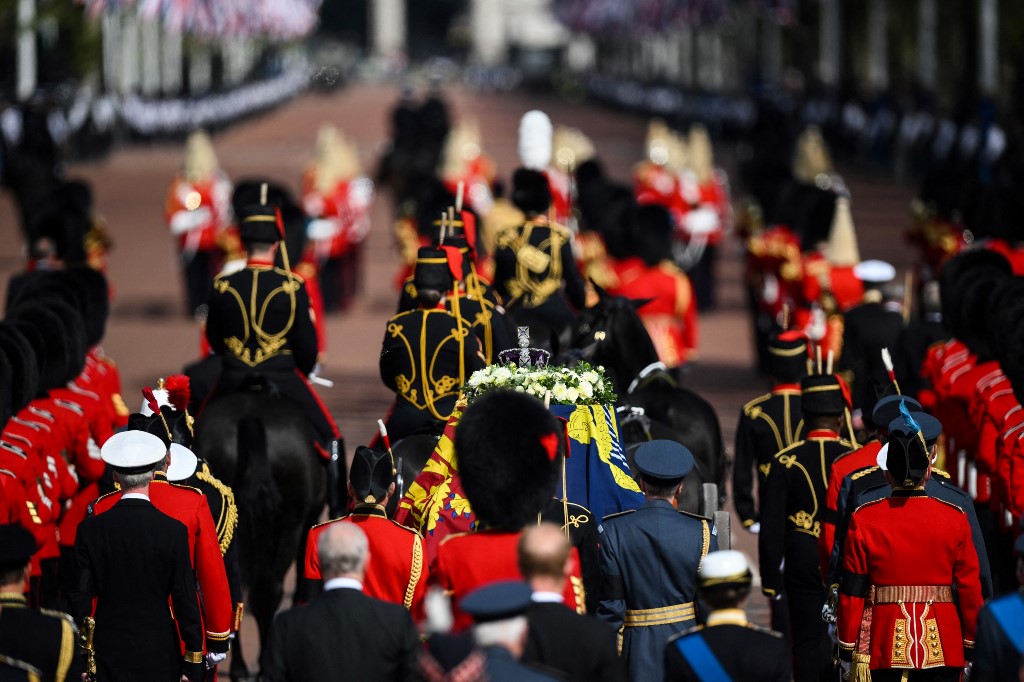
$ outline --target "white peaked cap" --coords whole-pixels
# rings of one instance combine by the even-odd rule
[[[147,432],[137,431],[122,431],[111,436],[104,444],[101,449],[101,459],[116,469],[122,470],[126,473],[140,473],[152,467],[163,459],[167,453],[167,448],[160,438]]]
[[[169,399],[169,392],[165,389],[154,389],[153,394],[159,407],[171,406]],[[149,405],[147,400],[144,398],[140,410],[141,414],[148,417],[155,414]]]
[[[734,550],[720,550],[708,554],[704,558],[699,571],[699,578],[702,582],[712,580],[721,580],[733,578],[740,579],[745,573],[749,572],[749,563],[746,557],[742,552]]]
[[[537,110],[530,110],[520,120],[518,150],[521,162],[524,167],[532,170],[541,171],[548,167],[551,161],[553,141],[553,127],[550,119],[544,112]]]
[[[855,276],[863,282],[877,284],[884,284],[893,280],[896,275],[896,270],[894,266],[884,261],[875,259],[863,261],[855,266],[854,271]]]
[[[166,474],[169,481],[174,482],[181,481],[186,479],[193,475],[197,468],[198,462],[197,456],[188,448],[177,443],[170,444],[170,462]]]

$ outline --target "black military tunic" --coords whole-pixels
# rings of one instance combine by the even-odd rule
[[[43,679],[39,670],[27,663],[0,653],[0,682],[42,682]]]
[[[494,287],[518,325],[530,326],[532,338],[538,343],[549,341],[552,332],[559,333],[573,322],[574,316],[570,303],[577,311],[585,306],[586,299],[585,284],[576,264],[572,250],[570,231],[559,225],[550,225],[545,222],[529,221],[522,225],[501,230],[496,236]]]
[[[715,678],[705,666],[693,662],[683,651],[690,652],[691,638],[699,638],[730,679],[739,682],[788,682],[790,678],[790,666],[786,643],[781,633],[751,624],[741,609],[723,609],[710,613],[706,626],[699,626],[670,638],[665,648],[665,682],[700,682]]]
[[[675,510],[667,500],[651,500],[642,508],[605,517],[599,529],[601,533],[600,548],[601,563],[607,586],[596,615],[616,628],[622,627],[621,652],[627,662],[631,680],[658,680],[662,678],[664,644],[667,638],[694,625],[696,617],[695,597],[698,569],[705,555],[718,549],[717,532],[711,520]]]
[[[40,671],[41,679],[56,682],[77,682],[84,669],[84,661],[77,651],[76,629],[70,615],[49,611],[36,611],[29,608],[24,595],[15,593],[0,593],[0,653],[28,664]]]
[[[415,433],[435,432],[439,433],[453,410],[462,385],[474,371],[484,366],[479,342],[462,320],[440,308],[430,309],[420,308],[393,316],[388,322],[378,367],[382,381],[396,393],[396,401],[386,421],[387,430],[392,443]]]
[[[759,520],[753,497],[753,471],[756,467],[759,497],[771,463],[776,454],[799,440],[798,426],[801,422],[801,392],[799,384],[781,384],[774,387],[772,392],[750,401],[744,407],[737,426],[735,450],[735,466],[733,472],[733,493],[737,512],[744,527],[748,528]]]
[[[207,339],[213,351],[223,357],[223,370],[214,395],[221,395],[233,391],[250,375],[259,373],[274,383],[283,395],[307,414],[322,445],[339,436],[336,428],[304,377],[313,370],[317,360],[318,342],[308,296],[301,277],[268,263],[251,260],[244,270],[216,278],[210,300],[206,331]]]
[[[458,314],[473,330],[481,342],[485,361],[488,365],[495,362],[500,352],[516,345],[514,331],[502,308],[492,287],[473,270],[467,275],[464,283],[459,284],[459,293],[457,303],[451,291],[446,294],[445,309],[452,314]],[[404,283],[398,309],[398,313],[414,310],[418,307],[416,289],[411,275]]]
[[[601,582],[601,572],[599,550],[598,520],[590,510],[580,505],[570,502],[563,503],[560,499],[552,498],[541,511],[540,521],[556,524],[564,530],[568,529],[570,544],[578,550],[580,564],[580,574],[585,590],[585,602],[588,613],[594,613],[598,605]]]
[[[796,681],[818,679],[830,665],[830,640],[820,613],[827,599],[819,567],[818,540],[825,510],[826,490],[832,464],[838,457],[852,450],[854,446],[829,430],[815,430],[807,433],[807,438],[777,453],[762,490],[759,550],[762,590],[770,598],[783,593],[788,602],[794,659],[794,677]]]
[[[130,498],[121,500],[105,513],[88,517],[79,526],[76,541],[76,552],[80,569],[79,588],[71,597],[71,613],[79,621],[92,612],[94,596],[96,627],[94,644],[100,679],[106,682],[137,682],[142,679],[157,682],[177,682],[183,674],[199,680],[204,639],[188,545],[188,531],[185,525],[158,511],[148,500]],[[179,632],[186,649],[184,663],[180,649]],[[168,605],[168,598],[173,606],[173,617]]]
[[[895,351],[904,328],[902,314],[886,309],[881,302],[866,302],[847,311],[844,317],[843,346],[838,365],[841,374],[848,372],[847,378],[850,386],[854,408],[860,408],[866,416],[872,413],[876,399],[875,387],[888,385],[889,379],[881,358],[881,349],[886,348]]]

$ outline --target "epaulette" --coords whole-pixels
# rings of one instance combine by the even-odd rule
[[[120,494],[120,490],[116,490],[109,492],[102,495],[88,505],[87,512],[91,517],[94,513],[96,504],[108,497]]]
[[[340,521],[348,517],[342,517],[331,519],[314,525],[309,529],[311,530],[323,527]]]
[[[949,473],[943,470],[933,467],[932,469],[932,473],[946,479],[952,479]]]
[[[450,534],[443,538],[438,545],[438,547],[442,546],[446,543],[455,538],[466,536],[470,535],[470,533],[464,532]]]
[[[772,393],[768,393],[747,402],[743,407],[743,412],[749,417],[753,417],[749,413],[752,408],[756,407],[759,403],[763,402],[772,396]]]
[[[856,507],[853,513],[855,513],[866,507],[883,502],[889,499],[888,497],[884,497],[866,502]]]
[[[392,519],[388,519],[391,523],[400,528],[411,533],[417,537],[417,538],[421,538],[423,536],[418,531],[414,529],[404,525]]]
[[[633,513],[637,510],[632,509],[630,510],[626,510],[619,512],[610,514],[603,517],[602,522],[612,519],[624,516],[625,515]]]
[[[714,522],[712,518],[707,517],[694,513],[682,510],[675,510],[680,514],[691,517],[698,520],[707,522],[713,524]]]
[[[854,472],[851,476],[851,480],[857,480],[880,469],[880,468],[876,465]]]
[[[277,273],[285,277],[291,276],[291,278],[301,283],[305,282],[304,278],[293,270],[294,271],[289,271],[282,268],[275,267],[274,270]]]

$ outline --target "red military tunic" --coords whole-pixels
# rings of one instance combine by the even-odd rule
[[[842,455],[833,462],[827,485],[826,500],[826,508],[823,518],[823,531],[818,537],[819,563],[823,578],[827,580],[831,553],[834,545],[836,525],[838,521],[838,499],[841,486],[845,477],[861,469],[876,466],[878,453],[883,443],[876,439],[868,442],[858,449]]]
[[[476,588],[493,582],[505,580],[522,580],[518,565],[518,546],[521,533],[491,530],[484,530],[474,533],[458,533],[447,536],[439,545],[436,558],[431,570],[431,580],[447,592],[452,598],[455,631],[462,631],[472,626],[472,618],[458,607],[464,596]],[[577,549],[573,547],[571,551],[573,574],[567,579],[563,593],[565,603],[581,613],[585,610],[584,595]]]
[[[149,485],[150,502],[161,512],[181,522],[188,528],[190,557],[197,576],[197,585],[201,598],[202,613],[206,634],[206,651],[221,653],[227,651],[229,637],[232,630],[234,611],[225,569],[215,524],[206,497],[197,489],[170,483],[163,479],[156,478]],[[112,508],[121,498],[122,493],[118,491],[100,497],[93,505],[93,514],[100,514]]]
[[[895,489],[892,497],[863,505],[853,513],[842,559],[843,583],[840,592],[837,625],[841,659],[849,660],[856,646],[869,587],[876,589],[870,626],[870,669],[919,669],[943,666],[961,668],[972,649],[978,612],[983,602],[979,577],[979,566],[966,513],[957,506],[926,496],[923,490]],[[959,607],[952,601],[955,586]]]
[[[310,529],[307,540],[303,576],[311,580],[321,580],[318,550],[318,541],[321,534],[334,523],[353,523],[364,531],[369,541],[369,558],[363,583],[364,593],[369,596],[403,606],[411,611],[416,621],[423,620],[422,601],[426,591],[427,579],[426,550],[423,538],[415,531],[387,518],[385,511],[380,506],[357,505],[353,512],[348,516],[318,525]]]
[[[214,251],[219,249],[218,240],[219,232],[230,223],[230,207],[231,184],[226,175],[218,171],[205,180],[193,183],[179,175],[171,182],[165,202],[165,218],[172,232],[177,237],[179,252]]]
[[[671,368],[680,366],[696,353],[698,342],[698,327],[696,306],[690,281],[684,273],[668,261],[655,266],[649,266],[639,258],[632,257],[615,264],[615,270],[618,283],[608,292],[614,295],[637,299],[653,298],[639,309],[638,313],[655,345],[660,360]]]

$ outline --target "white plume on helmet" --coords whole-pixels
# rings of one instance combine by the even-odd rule
[[[532,110],[524,114],[520,122],[518,150],[521,162],[524,167],[532,170],[541,171],[548,167],[552,157],[553,135],[553,127],[550,119],[544,112],[537,110]]]

